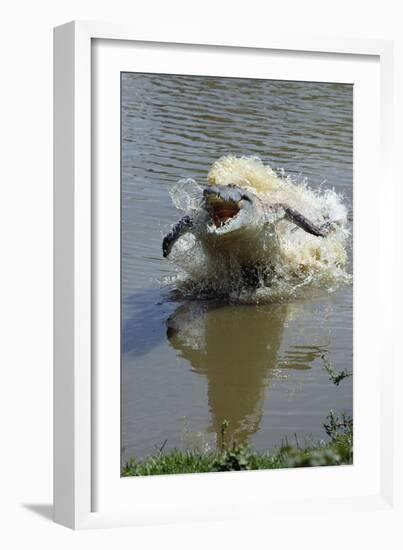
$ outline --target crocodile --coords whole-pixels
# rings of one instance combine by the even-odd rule
[[[298,211],[283,203],[267,203],[254,193],[249,190],[233,184],[226,185],[209,185],[202,188],[202,196],[199,208],[194,216],[185,215],[175,224],[163,239],[162,246],[162,251],[165,258],[169,256],[175,243],[186,233],[192,233],[201,244],[209,258],[233,260],[244,270],[252,270],[259,266],[268,265],[279,252],[276,226],[280,220],[287,220],[299,228],[312,235],[319,238],[325,238],[332,228],[332,222],[326,222],[318,226],[308,219]]]

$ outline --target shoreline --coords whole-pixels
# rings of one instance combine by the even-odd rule
[[[305,447],[286,445],[264,452],[256,452],[245,446],[233,442],[228,446],[225,441],[225,432],[229,422],[223,420],[221,434],[221,448],[213,452],[203,452],[199,450],[173,450],[166,454],[161,451],[140,461],[133,459],[129,460],[121,470],[121,477],[196,473],[272,469],[349,465],[353,465],[353,420],[343,413],[340,419],[332,410],[327,417],[328,422],[323,424],[326,433],[329,438],[328,442]]]

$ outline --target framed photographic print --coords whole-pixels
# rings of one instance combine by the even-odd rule
[[[309,503],[313,513],[322,506],[377,510],[389,506],[393,497],[392,434],[386,420],[392,412],[392,358],[386,362],[387,334],[381,320],[386,309],[385,291],[392,275],[383,268],[388,204],[393,194],[391,179],[380,179],[387,166],[391,136],[392,46],[389,42],[288,36],[207,38],[200,44],[185,35],[149,37],[125,25],[70,23],[55,29],[55,521],[74,528],[258,516],[285,507],[290,515]]]

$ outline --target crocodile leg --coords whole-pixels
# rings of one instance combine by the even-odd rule
[[[286,219],[301,228],[305,231],[311,234],[316,236],[325,237],[328,233],[332,225],[328,222],[319,227],[314,224],[303,215],[297,211],[288,206],[284,204],[278,203],[269,206],[268,211],[268,218],[269,218],[276,214],[279,215],[283,214]]]
[[[163,257],[167,257],[169,255],[174,244],[181,236],[189,231],[193,226],[193,220],[187,215],[186,215],[178,221],[164,238],[162,243]]]
[[[310,221],[304,216],[300,213],[290,207],[284,205],[285,216],[288,220],[301,228],[305,231],[315,236],[325,237],[327,233],[322,227],[318,227]]]

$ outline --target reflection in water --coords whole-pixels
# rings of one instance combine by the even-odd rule
[[[325,351],[325,347],[311,347],[304,349],[304,345],[291,352],[291,362],[286,358],[279,363],[279,351],[282,340],[284,327],[290,308],[289,304],[274,304],[262,306],[234,305],[190,302],[179,307],[167,321],[167,337],[180,356],[189,362],[195,372],[205,375],[208,382],[208,402],[212,420],[211,430],[219,437],[221,424],[225,418],[229,421],[227,435],[228,441],[235,440],[239,443],[246,443],[249,437],[259,429],[266,392],[277,366],[292,368],[310,368],[310,363]]]

